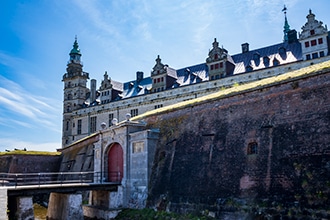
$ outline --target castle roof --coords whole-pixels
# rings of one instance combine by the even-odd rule
[[[253,68],[250,71],[263,69],[299,61],[302,60],[301,44],[299,42],[289,43],[285,42],[261,48],[238,54],[232,56],[228,56],[235,65],[234,74],[241,74],[248,72],[247,67]],[[170,71],[172,77],[176,78],[176,82],[173,84],[172,88],[193,84],[209,80],[208,71],[208,67],[206,63],[202,63],[195,65],[186,67],[175,70],[169,67]],[[147,77],[140,81],[135,80],[124,83],[123,92],[120,98],[128,98],[149,93],[148,92],[152,86],[152,81],[151,77]]]

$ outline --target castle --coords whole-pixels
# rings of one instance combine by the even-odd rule
[[[96,132],[102,126],[109,126],[125,119],[128,112],[133,117],[148,111],[184,101],[201,97],[232,86],[282,74],[321,62],[329,59],[330,43],[329,32],[322,22],[315,19],[315,16],[310,9],[306,21],[297,37],[297,31],[290,28],[285,14],[283,42],[259,49],[249,50],[249,43],[242,44],[242,52],[231,56],[228,51],[220,46],[215,38],[205,62],[180,69],[174,69],[163,63],[159,55],[156,59],[156,63],[152,69],[150,76],[145,77],[143,72],[137,72],[135,80],[123,83],[112,80],[106,71],[98,89],[96,79],[90,79],[90,88],[86,87],[89,77],[89,73],[83,71],[83,65],[81,61],[81,53],[76,38],[70,53],[70,57],[67,67],[67,71],[63,76],[64,89],[62,147],[68,146],[76,141]]]

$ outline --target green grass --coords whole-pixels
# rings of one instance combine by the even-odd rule
[[[4,152],[0,152],[0,156],[5,155],[45,155],[52,156],[61,155],[61,152],[55,152],[39,151],[32,151],[16,150],[12,150],[14,151]]]
[[[208,220],[215,219],[207,216],[198,216],[190,214],[182,215],[175,213],[168,212],[162,211],[155,211],[152,209],[145,208],[140,210],[134,209],[125,209],[119,213],[115,220],[142,220],[140,219],[147,220],[176,220]]]
[[[137,121],[150,116],[161,114],[174,111],[196,105],[231,96],[238,94],[255,90],[286,82],[292,81],[326,71],[330,71],[330,61],[326,61],[321,63],[316,64],[283,74],[276,76],[271,77],[248,83],[240,85],[236,84],[231,87],[226,89],[220,88],[218,92],[217,92],[194,99],[182,102],[161,108],[149,111],[143,114],[136,116],[131,119],[133,121]]]

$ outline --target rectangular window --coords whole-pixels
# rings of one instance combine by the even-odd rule
[[[315,30],[310,30],[310,34],[313,35],[315,34]]]
[[[306,48],[310,46],[309,43],[309,41],[307,41],[306,43],[305,41],[305,46]]]
[[[144,152],[144,142],[137,142],[133,143],[133,150],[132,148],[133,153],[139,153]]]
[[[324,57],[325,53],[324,55],[324,51],[320,51],[320,57]]]
[[[219,63],[215,64],[215,69],[218,69],[219,68],[219,64],[217,64]]]
[[[221,62],[220,64],[220,68],[223,68],[223,63]]]
[[[153,83],[156,83],[156,79],[152,80],[155,82]]]
[[[164,81],[164,77],[162,77],[161,80],[162,83]]]
[[[90,120],[90,132],[93,133],[96,131],[96,125],[97,117],[95,116],[93,117],[91,117]]]
[[[133,117],[138,115],[138,109],[132,109],[131,112],[131,116]]]
[[[312,56],[313,60],[314,59],[318,58],[318,53],[313,53]]]
[[[109,115],[109,126],[113,125],[112,124],[112,120],[114,119],[114,115],[115,114],[111,113]]]
[[[82,121],[80,118],[77,122],[77,134],[81,134],[82,122]]]
[[[310,60],[311,58],[310,54],[307,54],[306,56],[306,60]]]
[[[154,108],[157,109],[163,107],[163,104],[158,104],[160,105],[155,105]]]
[[[316,40],[312,40],[311,42],[311,46],[315,46],[316,44]]]
[[[215,69],[214,68],[214,65],[211,65],[211,70]]]
[[[323,44],[323,38],[319,38],[318,40],[318,44]]]

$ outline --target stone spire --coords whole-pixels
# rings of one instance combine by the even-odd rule
[[[284,8],[282,10],[284,13],[285,17],[284,28],[283,33],[284,31],[284,37],[283,41],[286,42],[288,42],[288,33],[290,30],[290,26],[289,26],[286,14],[287,9],[285,5],[284,4]]]

